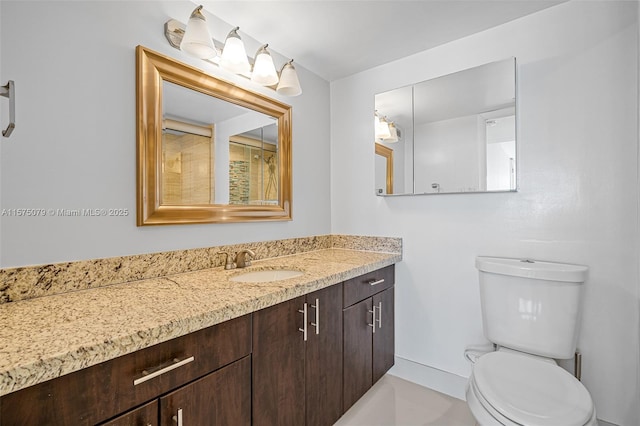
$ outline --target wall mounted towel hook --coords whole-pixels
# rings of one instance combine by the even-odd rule
[[[3,86],[0,86],[0,96],[8,97],[10,105],[9,104],[10,112],[9,111],[10,118],[10,122],[6,130],[2,130],[2,135],[8,138],[11,134],[15,128],[15,84],[13,80],[9,80],[7,84]]]

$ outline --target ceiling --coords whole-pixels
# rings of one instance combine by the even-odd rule
[[[203,4],[206,11],[232,25],[240,26],[250,37],[270,45],[273,50],[289,58],[328,81],[333,81],[490,28],[558,4],[567,0],[429,0],[395,1],[339,0],[330,1],[302,0],[274,1],[262,0],[243,1],[191,0],[195,3]]]

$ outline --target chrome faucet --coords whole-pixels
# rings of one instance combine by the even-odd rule
[[[236,255],[236,264],[238,268],[244,268],[251,265],[251,261],[246,258],[247,254],[253,258],[255,257],[255,253],[252,250],[248,249],[241,249]]]

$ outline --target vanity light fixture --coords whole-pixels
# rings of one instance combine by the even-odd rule
[[[276,90],[277,92],[286,96],[296,96],[301,95],[302,91],[299,80],[297,74],[293,65],[293,59],[288,62],[284,64],[280,73],[280,80]]]
[[[251,80],[264,86],[270,86],[278,83],[279,79],[273,60],[267,49],[268,45],[267,43],[259,48],[255,56]]]
[[[276,90],[279,94],[287,96],[298,96],[303,92],[292,60],[286,62],[278,73],[266,44],[259,48],[255,58],[248,58],[244,45],[238,33],[239,27],[233,28],[229,33],[224,44],[217,40],[212,38],[208,30],[205,18],[201,11],[204,6],[200,5],[192,13],[187,26],[174,19],[169,19],[164,26],[165,36],[172,47],[216,65],[229,71],[250,79],[256,83]],[[197,38],[190,33],[198,34]]]
[[[398,135],[398,131],[396,126],[394,122],[389,122],[388,125],[389,130],[390,134],[388,138],[382,138],[383,142],[393,143],[398,142],[399,139]]]
[[[246,74],[250,71],[251,67],[249,63],[244,45],[241,38],[238,34],[239,27],[236,27],[230,31],[226,38],[224,46],[221,55],[220,66],[236,74]]]
[[[180,49],[191,55],[201,59],[210,59],[216,57],[217,53],[204,16],[201,12],[202,6],[198,6],[192,13],[190,17],[180,45]]]
[[[390,137],[391,133],[388,122],[386,121],[384,117],[379,116],[376,111],[374,123],[375,127],[375,139],[383,140]]]
[[[393,121],[389,120],[386,116],[382,116],[375,110],[374,115],[375,139],[380,142],[393,143],[398,142],[400,137],[400,132]]]

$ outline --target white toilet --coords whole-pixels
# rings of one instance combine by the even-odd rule
[[[595,407],[589,393],[579,380],[555,363],[554,359],[568,359],[574,356],[581,309],[581,293],[587,270],[585,266],[502,258],[478,257],[475,262],[480,275],[480,290],[484,335],[497,347],[496,351],[481,355],[474,364],[466,392],[467,402],[478,424],[483,425],[566,426],[597,426]]]

